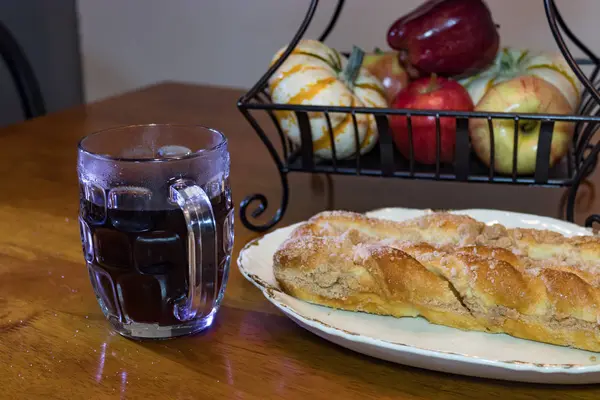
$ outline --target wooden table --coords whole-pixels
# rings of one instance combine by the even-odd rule
[[[156,342],[134,342],[113,333],[102,314],[91,289],[81,250],[77,220],[78,194],[76,171],[76,144],[80,137],[101,129],[124,124],[155,122],[201,123],[221,130],[229,137],[232,163],[232,186],[236,207],[244,196],[256,192],[265,194],[274,205],[279,202],[280,190],[277,174],[267,152],[235,107],[240,91],[169,83],[152,87],[0,130],[0,382],[1,398],[88,399],[110,398],[211,399],[355,399],[465,399],[515,398],[600,399],[600,386],[554,387],[469,378],[406,367],[363,356],[332,344],[296,326],[266,301],[258,290],[241,276],[234,262],[223,306],[212,329],[196,336]],[[444,183],[430,183],[373,178],[333,177],[333,190],[328,191],[323,178],[300,174],[290,176],[291,197],[287,214],[279,226],[299,221],[327,208],[343,208],[361,211],[384,206],[451,208],[488,207],[558,216],[563,192],[555,189]],[[578,208],[578,223],[600,204],[593,191],[598,183],[590,182]],[[237,223],[234,260],[243,244],[258,236]]]

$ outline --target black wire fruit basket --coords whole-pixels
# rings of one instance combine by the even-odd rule
[[[257,218],[267,211],[268,199],[262,194],[251,194],[240,203],[240,219],[246,228],[259,232],[267,231],[279,222],[285,213],[289,198],[288,173],[293,172],[387,177],[396,178],[556,187],[567,187],[566,220],[573,222],[576,195],[582,181],[595,170],[600,150],[600,143],[592,143],[600,121],[600,100],[599,83],[600,59],[569,29],[553,0],[542,0],[548,22],[559,49],[573,72],[584,86],[577,112],[570,114],[532,114],[497,112],[452,111],[294,104],[279,104],[272,101],[268,89],[269,80],[301,41],[318,7],[319,0],[311,0],[306,16],[287,48],[250,90],[239,99],[238,108],[264,143],[278,170],[282,187],[282,195],[278,208],[270,220],[263,224],[252,222],[250,218]],[[341,159],[336,156],[334,135],[330,115],[348,115],[353,125],[356,150],[359,146],[357,119],[362,115],[373,115],[379,139],[374,148],[364,155],[357,151],[351,159]],[[413,152],[413,130],[411,121],[420,116],[434,117],[436,129],[436,163],[426,165],[416,162]],[[493,122],[500,120],[513,121],[514,137],[512,173],[498,174],[493,166],[494,155]],[[527,121],[540,125],[534,171],[530,176],[517,173],[518,126]],[[474,154],[469,133],[469,121],[477,120],[487,121],[490,135],[492,167],[485,166]],[[310,115],[323,115],[327,123],[327,131],[333,154],[327,160],[314,155]],[[549,167],[552,139],[556,124],[569,123],[575,126],[565,157],[556,165]],[[453,163],[445,163],[440,160],[441,132],[441,120],[449,117],[456,121],[456,139]],[[407,119],[410,147],[410,155],[401,155],[394,145],[389,121],[391,116],[400,116]],[[300,144],[292,142],[284,132],[277,116],[281,112],[294,113],[299,128]],[[270,140],[266,130],[252,115],[259,110],[267,113],[279,138],[278,146]],[[338,0],[335,10],[319,41],[324,42],[335,26],[344,5],[344,0]],[[575,59],[565,41],[565,36],[586,55],[585,59]],[[595,214],[586,218],[585,225],[591,227],[594,222],[600,222],[600,216]],[[588,67],[592,72],[584,73],[581,67]]]

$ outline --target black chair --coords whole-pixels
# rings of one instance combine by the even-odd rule
[[[29,119],[46,114],[46,106],[41,91],[39,83],[34,73],[31,65],[27,59],[22,49],[14,37],[4,24],[0,23],[0,53],[11,75],[20,98],[21,105],[25,118]]]

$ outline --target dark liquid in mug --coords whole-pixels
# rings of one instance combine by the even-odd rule
[[[132,322],[165,325],[176,325],[182,323],[176,316],[175,305],[183,300],[188,292],[188,260],[187,227],[182,211],[177,209],[159,211],[106,209],[83,199],[81,203],[81,216],[89,228],[89,233],[81,232],[91,280],[100,303],[106,313],[125,323]],[[229,252],[233,239],[232,205],[230,197],[223,194],[211,199],[217,230],[217,291],[221,288],[225,270],[229,261]],[[215,251],[204,246],[202,256],[204,270],[215,271]]]

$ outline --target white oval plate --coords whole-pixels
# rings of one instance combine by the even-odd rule
[[[273,274],[272,255],[298,224],[274,231],[247,244],[239,255],[238,266],[242,274],[262,291],[266,298],[300,326],[329,341],[363,354],[406,365],[439,371],[478,377],[539,383],[568,384],[600,383],[600,353],[596,353],[515,338],[508,335],[466,331],[432,324],[421,318],[398,318],[338,310],[308,303],[281,292]],[[557,231],[567,236],[592,234],[586,228],[560,220],[539,216],[494,210],[470,209],[450,211],[467,215],[486,223],[498,222],[508,227],[530,227]],[[409,219],[431,211],[399,208],[386,208],[366,213],[372,217],[399,220]]]

